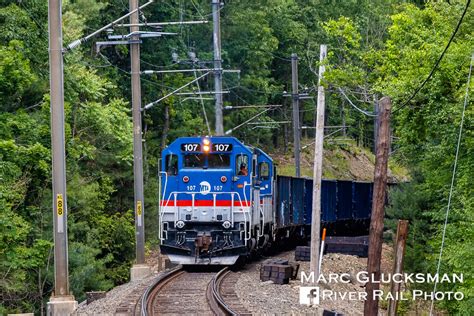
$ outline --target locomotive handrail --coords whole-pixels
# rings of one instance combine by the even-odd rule
[[[259,238],[263,236],[264,234],[265,215],[263,209],[260,204],[259,202],[259,206],[258,208],[262,216],[262,220],[261,229],[261,235],[259,232],[258,236]]]
[[[162,236],[161,237],[162,230],[162,217],[161,194],[161,174],[164,173],[165,175],[165,182],[163,190],[163,196],[165,196],[166,192],[168,179],[168,175],[166,171],[159,171],[159,197],[158,201],[159,205],[158,204],[159,210],[158,208],[159,222],[159,237],[161,242]]]
[[[236,194],[239,200],[241,211],[244,216],[244,221],[249,223],[250,228],[252,224],[252,217],[249,210],[245,210],[243,202],[239,192],[231,191],[230,192],[224,191],[217,191],[215,192],[210,192],[214,197],[218,194],[222,195],[225,194],[230,194],[232,202],[231,209],[231,214],[232,222],[233,224],[234,216],[233,195]],[[192,202],[192,210],[194,210],[194,198],[195,194],[200,192],[180,191],[173,191],[169,193],[168,198],[164,200],[163,206],[160,201],[160,208],[161,206],[160,215],[160,226],[161,224],[161,219],[165,211],[164,208],[169,206],[170,199],[174,196],[174,205],[177,206],[177,195],[182,194],[191,195],[193,199]],[[251,239],[250,232],[251,231],[247,231],[247,225],[245,225],[244,230],[244,239],[245,245],[247,245],[247,241]],[[175,226],[179,215],[177,211],[173,211],[175,217],[174,222]],[[244,184],[244,193],[246,205],[248,205],[245,194],[245,186],[251,184]],[[215,210],[215,197],[213,205]],[[250,215],[247,218],[247,213]]]
[[[190,218],[194,218],[195,204],[195,193],[193,193],[192,195],[191,193],[192,201],[192,210],[191,214],[192,212],[191,216],[193,216]]]
[[[168,196],[169,196],[165,201],[166,204],[162,206],[170,206],[168,205],[171,195],[178,194],[186,194],[190,195],[198,193],[200,193],[201,192],[185,191],[174,191],[170,192]],[[211,194],[217,194],[221,195],[226,194],[236,194],[238,197],[239,195],[239,201],[241,204],[241,206],[244,206],[243,201],[240,196],[239,192],[233,191],[216,191],[214,192],[208,192]],[[247,200],[246,203],[247,204],[248,204]]]
[[[246,186],[251,186],[251,182],[249,183],[246,182],[248,181],[244,181],[243,193],[244,195],[245,200],[247,203],[246,190]],[[251,235],[249,230],[248,234],[248,238],[247,235],[247,231],[245,228],[245,236],[244,241],[245,239],[245,244],[247,244],[246,242],[251,239]],[[250,213],[249,220],[249,227],[252,227],[252,217]],[[252,201],[252,190],[248,190],[250,191],[250,201]],[[252,177],[252,172],[251,174],[251,179]]]

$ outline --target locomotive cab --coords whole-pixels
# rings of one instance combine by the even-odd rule
[[[183,264],[234,264],[240,256],[245,256],[260,244],[259,240],[264,239],[270,229],[273,185],[273,166],[271,158],[259,149],[246,146],[233,137],[184,137],[176,140],[163,151],[160,175],[160,190],[159,221],[162,253],[167,254],[172,262]]]

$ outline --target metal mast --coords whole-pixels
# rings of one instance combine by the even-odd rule
[[[68,268],[67,213],[66,178],[65,145],[64,114],[64,93],[63,70],[62,41],[62,31],[61,0],[49,0],[49,49],[50,71],[51,134],[52,154],[53,209],[54,221],[54,253],[55,285],[54,296],[60,296],[69,295]]]
[[[213,29],[214,62],[215,74],[214,79],[215,77],[215,129],[216,135],[224,135],[223,120],[223,114],[222,110],[223,106],[222,83],[222,72],[221,49],[221,44],[220,21],[220,0],[212,0]]]
[[[144,235],[144,201],[143,178],[142,134],[141,117],[141,97],[140,74],[140,40],[138,35],[133,35],[130,47],[131,69],[132,105],[133,129],[133,145],[134,167],[134,195],[135,217],[136,239],[136,264],[143,264],[145,261],[145,257],[144,244],[145,240]],[[130,16],[130,33],[139,32],[138,21],[139,13],[137,11]],[[138,0],[129,0],[130,12],[138,8]]]
[[[298,85],[298,56],[294,52],[291,56],[292,76],[292,97],[293,119],[293,123],[294,145],[295,167],[295,176],[300,178],[300,132],[299,102]]]

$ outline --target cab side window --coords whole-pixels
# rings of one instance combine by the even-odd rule
[[[178,171],[178,156],[173,154],[169,154],[171,155],[167,155],[165,159],[166,170],[167,175],[172,176],[173,176],[177,175]]]
[[[261,162],[259,165],[259,175],[261,180],[268,180],[270,176],[269,164],[266,162]]]
[[[249,156],[241,154],[243,155],[237,155],[236,158],[236,167],[235,165],[236,175],[239,176],[247,176],[248,174],[248,157]]]

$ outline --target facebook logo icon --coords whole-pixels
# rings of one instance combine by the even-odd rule
[[[320,301],[319,296],[319,287],[300,287],[300,304],[311,305],[318,305]]]

